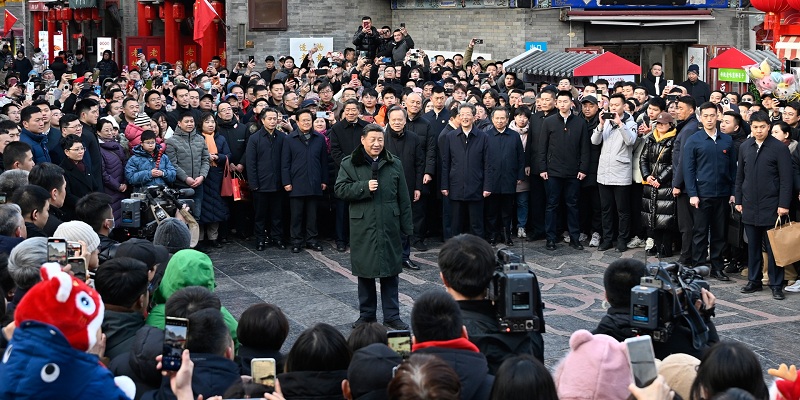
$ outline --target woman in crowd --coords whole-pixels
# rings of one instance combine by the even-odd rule
[[[648,237],[653,238],[656,245],[648,251],[652,255],[658,254],[662,257],[672,257],[672,236],[677,227],[675,198],[672,193],[672,155],[674,142],[677,134],[675,121],[670,114],[663,112],[658,115],[655,128],[652,134],[645,137],[643,150],[639,162],[642,175],[645,182],[642,198],[642,218],[647,221]]]
[[[388,388],[388,399],[393,400],[415,400],[422,399],[455,400],[460,399],[461,391],[461,383],[458,375],[450,365],[437,356],[426,354],[413,354],[409,359],[398,366],[393,378],[390,382]]]
[[[697,371],[697,375],[692,387],[690,400],[710,399],[730,388],[739,388],[748,392],[759,400],[765,400],[770,397],[763,378],[763,374],[760,362],[755,353],[744,344],[739,342],[720,342],[708,350],[704,355]]]
[[[352,354],[345,338],[338,330],[327,324],[319,323],[300,334],[286,357],[285,372],[278,375],[278,380],[284,397],[288,399],[301,398],[305,399],[334,400],[342,400],[342,381],[347,378],[347,372]]]
[[[111,122],[105,119],[99,119],[96,127],[99,140],[99,145],[102,158],[103,184],[105,193],[111,196],[113,201],[111,205],[114,214],[115,224],[119,224],[121,216],[121,201],[127,197],[127,192],[128,188],[125,176],[125,169],[126,157],[120,144],[114,139],[115,133],[113,125]]]
[[[797,148],[798,142],[795,140],[791,139],[792,129],[786,122],[781,121],[773,124],[771,130],[772,136],[779,140],[788,146],[790,153],[794,153],[795,149]]]
[[[525,227],[527,223],[528,212],[529,182],[527,173],[525,178],[517,184],[516,190],[517,224],[517,238],[527,238]],[[530,113],[525,107],[516,108],[513,114],[513,119],[508,128],[518,133],[522,142],[523,150],[527,152],[526,146],[528,137]]]
[[[558,400],[558,396],[553,379],[546,367],[537,359],[529,355],[521,355],[506,359],[497,371],[492,391],[491,400],[523,400],[527,399],[550,400]]]
[[[159,129],[155,131],[159,139],[165,140],[172,136],[174,132],[171,127],[169,127],[165,113],[161,112],[157,112],[152,115],[152,120],[157,123]]]
[[[226,202],[222,199],[221,192],[223,174],[228,158],[232,154],[224,136],[218,134],[216,121],[212,113],[204,113],[200,120],[200,130],[208,148],[210,160],[210,166],[208,174],[202,183],[204,195],[200,220],[200,240],[204,239],[204,233],[208,244],[218,248],[223,246],[218,240],[219,230],[219,224],[228,220],[229,212]]]
[[[75,135],[68,135],[61,139],[61,146],[66,156],[60,164],[64,171],[64,175],[66,182],[66,197],[62,209],[68,216],[72,216],[74,211],[75,206],[80,198],[90,193],[101,190],[101,189],[91,175],[91,167],[84,164],[83,158],[86,150],[79,136]]]

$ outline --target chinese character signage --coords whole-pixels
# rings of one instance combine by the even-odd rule
[[[290,55],[295,59],[295,65],[300,65],[302,59],[309,50],[315,47],[317,49],[313,56],[313,62],[318,63],[329,52],[336,51],[333,46],[333,37],[327,38],[290,38]],[[276,59],[281,55],[274,55]]]

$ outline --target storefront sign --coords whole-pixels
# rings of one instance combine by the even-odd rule
[[[53,52],[56,54],[60,51],[64,50],[64,39],[62,34],[55,34],[53,37]]]
[[[98,54],[102,54],[106,50],[112,51],[113,52],[112,38],[108,37],[98,37],[97,40],[97,44],[96,53]]]
[[[296,65],[300,65],[303,58],[312,48],[316,47],[316,51],[313,55],[313,61],[317,63],[330,52],[336,51],[333,46],[333,37],[328,37],[326,38],[290,38],[290,54],[294,59]]]
[[[97,0],[69,0],[69,7],[73,9],[98,7],[97,6]]]
[[[736,69],[720,68],[718,71],[718,79],[722,81],[733,82],[739,82],[744,83],[748,82],[747,75],[743,69]]]
[[[38,42],[38,46],[42,51],[42,53],[46,55],[49,54],[49,39],[48,32],[46,31],[39,31],[38,34],[39,41]]]
[[[528,51],[532,49],[536,49],[542,51],[547,51],[547,42],[526,42],[525,51]]]
[[[582,54],[603,54],[604,51],[602,47],[596,46],[594,47],[588,47],[570,48],[566,48],[565,51],[566,52]]]
[[[630,82],[634,81],[634,75],[613,75],[611,76],[594,76],[592,80],[596,82],[599,79],[604,79],[608,81],[608,85],[610,89],[616,82]]]
[[[42,2],[29,2],[28,5],[28,9],[29,11],[42,12],[47,12],[48,10],[46,3]]]

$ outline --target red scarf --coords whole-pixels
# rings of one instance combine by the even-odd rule
[[[412,351],[416,351],[422,349],[434,347],[463,350],[467,350],[475,352],[479,352],[479,349],[471,342],[466,338],[461,337],[457,339],[442,341],[428,341],[414,344],[412,350]]]

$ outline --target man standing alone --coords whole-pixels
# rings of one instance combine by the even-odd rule
[[[351,155],[343,159],[335,185],[335,196],[350,203],[350,232],[353,243],[359,245],[351,249],[351,272],[358,277],[358,291],[360,316],[353,326],[376,321],[377,301],[375,279],[380,279],[384,325],[395,330],[408,330],[408,325],[400,319],[398,289],[402,258],[402,237],[413,234],[411,203],[402,164],[397,158],[384,149],[384,132],[378,124],[368,124],[364,128],[361,138],[361,147],[356,148]]]

